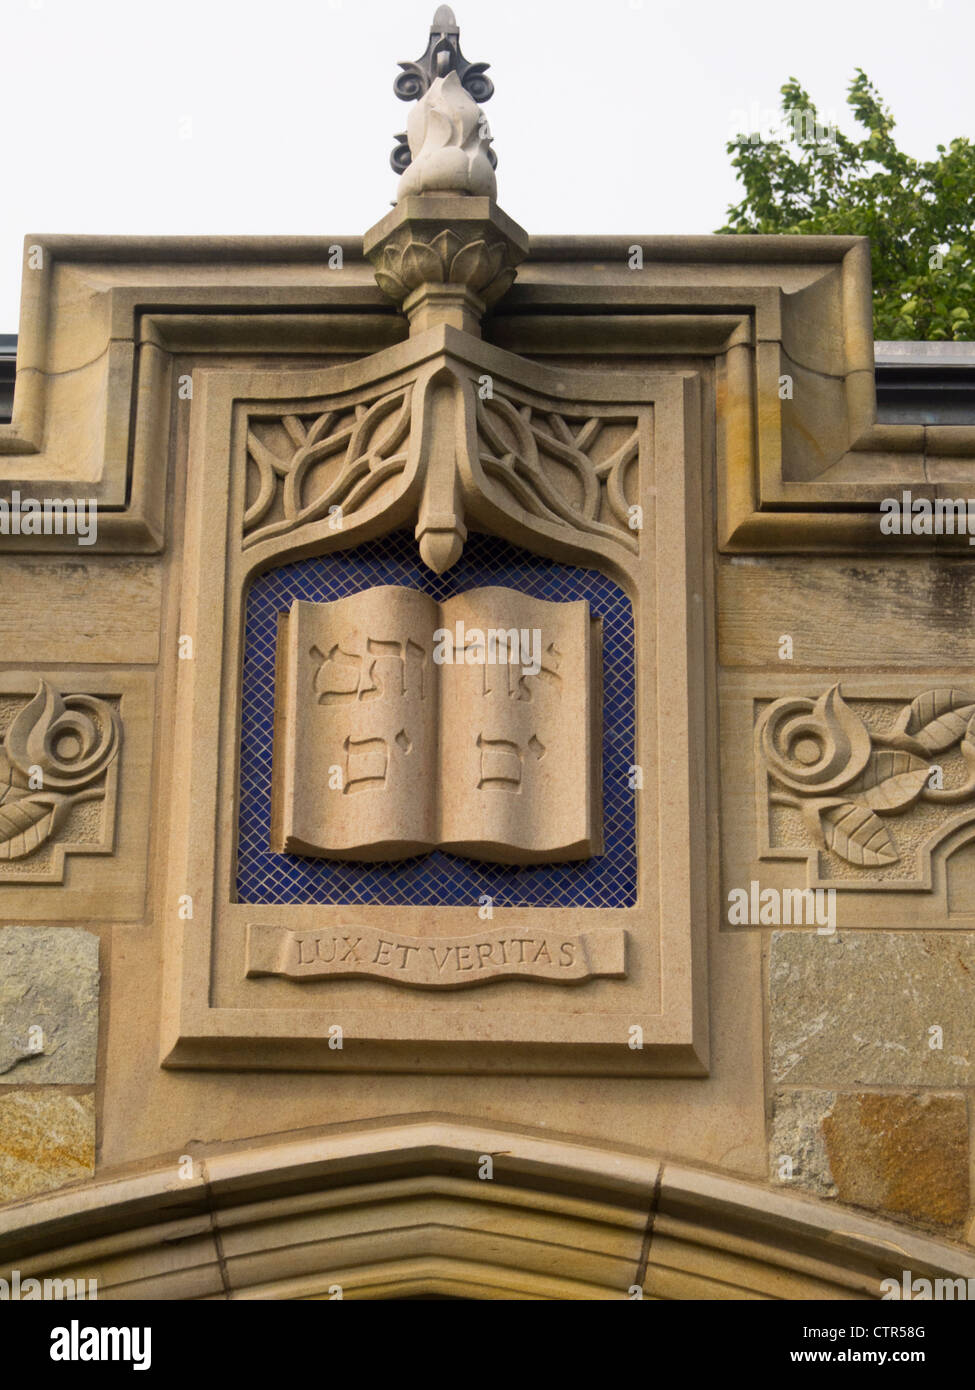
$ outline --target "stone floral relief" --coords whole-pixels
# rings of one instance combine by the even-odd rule
[[[424,285],[464,285],[488,305],[495,303],[515,280],[516,259],[508,242],[485,231],[447,228],[425,240],[414,234],[408,225],[385,243],[375,256],[375,277],[381,289],[397,303],[404,301],[410,293]]]
[[[637,505],[641,422],[637,411],[627,417],[550,410],[509,400],[497,393],[481,399],[476,378],[460,380],[451,408],[469,412],[474,428],[454,431],[455,437],[476,439],[477,458],[493,502],[520,517],[611,540],[636,554],[641,522]],[[364,505],[395,501],[403,489],[395,484],[407,470],[411,438],[430,382],[410,384],[355,406],[340,405],[314,415],[294,414],[252,419],[247,438],[249,485],[243,524],[245,548],[314,522],[355,520]],[[450,475],[425,484],[436,487],[439,500],[431,507],[444,524],[448,518],[458,538],[439,559],[421,543],[422,558],[439,573],[457,560],[466,535],[459,475],[476,476],[468,461],[453,460]],[[419,510],[424,515],[432,503],[425,499]]]
[[[975,694],[949,687],[925,691],[905,704],[889,699],[846,702],[837,683],[815,699],[784,697],[761,709],[755,731],[760,811],[760,857],[809,857],[811,877],[840,888],[928,886],[927,862],[934,845],[975,814]]]
[[[25,703],[22,697],[0,695],[0,722],[7,718],[0,748],[0,881],[23,882],[25,877],[60,881],[65,850],[95,852],[111,850],[114,836],[114,806],[118,757],[123,735],[117,707],[108,700],[85,694],[62,695],[46,680],[40,677],[36,694]]]

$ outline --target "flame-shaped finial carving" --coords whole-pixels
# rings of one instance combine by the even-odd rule
[[[410,116],[408,124],[408,137],[412,161],[401,177],[397,192],[398,201],[412,194],[451,193],[497,197],[497,183],[489,157],[490,136],[480,108],[463,88],[455,71],[449,71],[446,76],[435,79]]]
[[[423,102],[438,82],[454,76],[462,94],[466,94],[476,114],[475,121],[479,134],[476,160],[478,167],[485,158],[493,169],[496,163],[483,115],[477,105],[486,101],[493,95],[494,85],[486,75],[488,63],[471,63],[461,54],[457,21],[449,6],[441,5],[435,13],[426,50],[418,60],[398,64],[403,70],[395,79],[394,92],[402,100]],[[413,132],[414,121],[411,116],[409,136],[405,131],[395,137],[398,142],[390,161],[394,170],[401,175],[419,155]],[[445,96],[437,98],[438,113],[449,107],[448,119],[455,124],[460,103],[452,85]],[[455,188],[452,183],[446,191],[438,185],[436,191],[472,192],[471,188]],[[483,183],[487,177],[480,173],[475,176],[475,182]],[[460,143],[452,136],[449,142],[455,146]]]

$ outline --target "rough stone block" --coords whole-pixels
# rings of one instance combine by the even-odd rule
[[[95,1117],[93,1092],[79,1095],[56,1091],[19,1091],[0,1096],[0,1201],[10,1201],[47,1191],[93,1174],[95,1157]]]
[[[823,1197],[832,1198],[838,1194],[833,1179],[822,1126],[835,1105],[836,1096],[833,1091],[782,1091],[775,1095],[769,1151],[770,1179],[786,1185],[797,1186]]]
[[[969,1204],[968,1126],[965,1099],[958,1095],[887,1095],[871,1093],[838,1096],[832,1112],[822,1123],[831,1168],[841,1200],[914,1222],[952,1229],[964,1220]]]
[[[8,927],[0,930],[0,1085],[23,1084],[91,1084],[95,1079],[98,1020],[98,937],[88,931],[58,928]]]
[[[975,1015],[971,1006],[975,982],[975,934],[954,931],[937,933],[853,932],[832,935],[783,930],[772,934],[769,971],[769,1042],[772,1079],[775,1084],[838,1087],[869,1085],[953,1087],[975,1084]]]
[[[770,1148],[771,1179],[783,1182],[782,1155],[793,1158],[791,1185],[844,1203],[942,1231],[954,1231],[965,1221],[969,1207],[969,1138],[966,1100],[959,1094],[899,1094],[799,1091],[776,1094]]]

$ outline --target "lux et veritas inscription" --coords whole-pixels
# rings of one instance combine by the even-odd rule
[[[572,934],[559,931],[498,928],[474,935],[431,938],[412,937],[359,925],[298,932],[278,926],[251,924],[247,934],[247,976],[276,975],[296,980],[360,977],[375,977],[406,985],[436,989],[461,988],[498,979],[541,979],[572,983],[599,976],[624,978],[626,933],[622,927],[603,927]]]

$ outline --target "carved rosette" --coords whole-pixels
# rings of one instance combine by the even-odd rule
[[[756,725],[756,752],[771,815],[774,808],[799,813],[805,844],[865,873],[835,887],[870,887],[871,879],[886,886],[917,886],[917,855],[926,847],[930,849],[963,819],[975,819],[975,694],[949,687],[926,691],[895,710],[884,709],[884,723],[865,718],[845,700],[837,684],[816,699],[788,697],[774,701],[762,713]],[[781,829],[770,848],[777,853],[792,834]],[[895,834],[890,818],[897,818],[905,828]],[[934,811],[936,807],[959,808],[950,815]]]
[[[74,809],[86,802],[104,802],[108,794],[121,742],[121,725],[117,709],[105,700],[84,694],[60,695],[48,681],[40,678],[36,695],[16,713],[6,730],[0,750],[0,866],[32,857],[50,841],[56,841]]]

